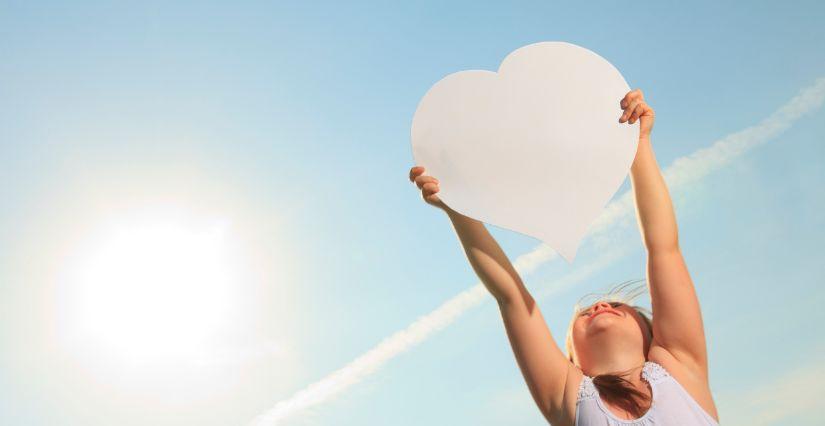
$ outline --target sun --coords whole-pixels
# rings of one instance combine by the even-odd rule
[[[231,323],[237,305],[234,301],[238,274],[225,242],[227,226],[223,225],[199,226],[175,220],[153,221],[115,226],[103,234],[77,261],[63,295],[64,314],[62,327],[74,345],[92,353],[99,359],[102,355],[121,362],[142,363],[179,361],[197,358],[211,340]]]

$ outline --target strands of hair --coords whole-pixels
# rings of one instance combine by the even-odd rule
[[[618,375],[612,374],[604,374],[593,377],[593,384],[598,389],[600,397],[604,400],[610,403],[618,406],[632,415],[636,418],[641,417],[650,407],[652,403],[649,397],[635,388],[628,380]]]
[[[639,279],[625,281],[617,284],[604,293],[588,293],[581,297],[574,307],[574,311],[578,312],[591,306],[596,303],[601,301],[614,302],[620,302],[632,306],[639,297],[647,294],[647,283],[646,279]],[[640,307],[644,311],[648,310]]]

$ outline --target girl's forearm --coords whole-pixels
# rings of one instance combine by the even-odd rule
[[[529,294],[523,284],[519,275],[503,251],[482,222],[463,215],[447,207],[445,209],[459,238],[470,264],[482,282],[499,303],[508,303],[518,298],[529,299]]]
[[[631,181],[634,193],[638,221],[643,241],[648,251],[678,249],[678,230],[674,211],[667,187],[655,158],[649,138],[642,138],[639,142],[637,153],[631,169]]]

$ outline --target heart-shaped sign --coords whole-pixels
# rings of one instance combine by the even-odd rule
[[[564,42],[541,42],[518,48],[505,58],[498,71],[470,70],[450,74],[432,86],[420,102],[413,118],[411,136],[415,164],[425,167],[425,173],[439,179],[439,197],[453,210],[481,221],[541,239],[572,264],[580,242],[588,228],[623,182],[636,154],[639,126],[618,123],[622,112],[619,102],[630,89],[620,72],[606,60],[588,49]]]

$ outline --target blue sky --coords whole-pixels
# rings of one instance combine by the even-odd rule
[[[561,40],[587,47],[614,63],[632,87],[641,87],[658,114],[652,143],[662,169],[744,129],[753,128],[825,75],[825,7],[812,2],[723,4],[478,2],[279,2],[140,2],[4,2],[0,7],[0,191],[0,418],[3,424],[121,425],[245,424],[376,347],[383,340],[478,283],[444,214],[424,204],[406,176],[413,163],[408,131],[418,99],[441,77],[465,69],[495,69],[508,52],[535,41]],[[710,357],[711,384],[724,424],[811,424],[822,415],[811,395],[825,394],[825,339],[816,330],[825,319],[823,268],[825,112],[816,105],[739,156],[673,191],[683,252],[702,303]],[[230,321],[212,341],[203,361],[158,359],[140,364],[123,362],[90,342],[67,339],[72,285],[65,272],[110,224],[129,224],[149,216],[201,229],[217,222],[227,224],[225,238],[239,268]],[[447,326],[393,356],[356,383],[280,423],[289,425],[544,424],[517,368],[491,297],[464,311]],[[608,253],[625,254],[539,300],[555,338],[561,340],[574,302],[584,293],[644,275],[644,252],[633,222],[612,227],[603,240],[585,240],[573,265],[558,259],[542,263],[524,280],[534,294],[546,292]],[[490,226],[512,261],[538,248],[538,240]],[[201,299],[182,301],[181,316]],[[157,308],[148,300],[147,317]]]

